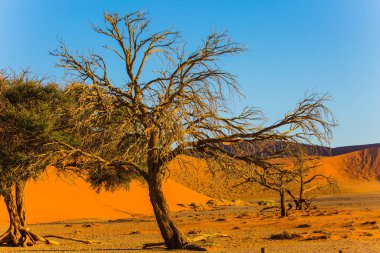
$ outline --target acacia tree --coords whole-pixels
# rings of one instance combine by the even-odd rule
[[[264,147],[259,153],[261,162],[253,165],[247,164],[242,164],[238,170],[227,171],[231,174],[234,172],[236,176],[244,180],[236,186],[248,183],[256,183],[269,190],[277,192],[280,197],[280,213],[282,217],[287,216],[286,201],[286,193],[291,197],[295,204],[296,210],[302,210],[304,205],[309,205],[304,196],[304,194],[316,190],[321,190],[327,187],[333,190],[336,186],[336,181],[331,177],[314,171],[318,168],[320,158],[311,152],[313,148],[309,146],[296,143],[287,143],[285,144],[267,144],[273,151],[269,151]],[[294,192],[298,193],[296,197]]]
[[[20,74],[8,75],[2,72],[0,82],[0,190],[7,208],[10,223],[9,228],[0,238],[0,244],[6,244],[14,246],[30,246],[34,244],[38,241],[43,241],[47,243],[53,243],[53,241],[43,238],[35,234],[28,228],[26,218],[26,213],[24,201],[24,191],[26,182],[30,179],[37,178],[44,170],[47,164],[39,160],[39,156],[47,152],[47,147],[45,144],[55,139],[68,142],[61,127],[65,124],[62,107],[66,99],[63,91],[60,90],[58,86],[53,84],[43,85],[41,80],[32,77],[28,72],[25,71]]]
[[[233,115],[228,107],[225,92],[239,92],[237,82],[232,74],[220,68],[219,61],[222,57],[241,53],[245,49],[230,40],[226,33],[211,33],[196,50],[188,50],[179,40],[179,34],[171,30],[166,30],[154,33],[149,32],[149,22],[143,12],[134,12],[121,17],[117,14],[104,13],[104,27],[94,27],[96,32],[110,39],[110,44],[106,47],[117,56],[124,72],[123,76],[112,78],[104,56],[96,53],[82,54],[70,52],[63,43],[52,54],[60,58],[58,66],[63,68],[79,83],[75,86],[76,94],[80,94],[80,106],[76,111],[76,133],[86,137],[79,146],[71,146],[61,142],[68,157],[74,158],[78,167],[91,169],[90,181],[97,186],[121,180],[115,177],[121,173],[126,182],[137,176],[144,178],[148,182],[149,195],[156,219],[166,246],[170,249],[189,248],[188,240],[178,228],[170,213],[162,188],[163,179],[168,169],[167,164],[181,154],[200,156],[213,163],[226,165],[238,160],[257,164],[261,161],[251,154],[230,152],[224,145],[244,141],[253,148],[262,140],[307,141],[310,133],[318,132],[320,141],[331,135],[330,127],[334,124],[328,119],[329,111],[324,104],[327,97],[312,94],[297,104],[296,109],[268,127],[255,120],[262,115],[257,110],[247,109],[238,115]],[[156,69],[148,74],[145,65]],[[114,60],[107,64],[117,64]]]
[[[248,183],[258,184],[268,190],[273,191],[278,193],[280,198],[280,213],[281,217],[287,216],[286,201],[286,193],[290,192],[291,185],[295,182],[296,174],[293,170],[293,167],[286,162],[283,158],[273,157],[273,152],[266,158],[262,158],[260,164],[242,164],[239,170],[234,169],[235,175],[244,180],[235,186],[239,186]],[[284,150],[279,153],[286,153],[286,151]],[[229,173],[233,173],[230,170]]]
[[[298,156],[293,157],[293,167],[292,172],[294,175],[294,186],[287,189],[287,192],[294,202],[297,210],[302,210],[305,205],[307,206],[309,201],[305,198],[305,194],[311,192],[323,189],[327,187],[333,190],[337,188],[337,184],[334,178],[320,173],[316,173],[316,169],[320,166],[320,158],[316,156],[308,155],[304,152],[300,152]],[[294,191],[297,193],[295,197]]]

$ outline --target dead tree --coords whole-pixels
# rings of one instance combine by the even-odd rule
[[[287,216],[286,201],[286,194],[289,188],[291,183],[295,180],[295,175],[288,165],[282,163],[270,161],[265,161],[267,162],[262,162],[260,167],[256,166],[252,169],[248,164],[242,169],[244,174],[245,180],[241,183],[235,186],[247,183],[253,183],[258,184],[268,190],[273,191],[278,193],[280,198],[280,213],[281,217]]]
[[[293,167],[294,179],[294,186],[287,189],[287,192],[294,202],[297,210],[302,210],[306,206],[307,208],[310,204],[304,195],[307,193],[313,192],[327,188],[334,191],[337,187],[336,181],[333,177],[315,172],[320,165],[320,157],[312,155],[308,155],[302,152],[296,156],[292,158],[293,162]],[[293,190],[298,193],[295,197]]]
[[[244,179],[242,182],[236,185],[237,186],[248,183],[255,183],[260,185],[268,190],[278,192],[280,196],[280,200],[281,216],[287,216],[285,205],[285,195],[288,194],[293,201],[297,210],[302,210],[304,206],[309,207],[309,201],[305,198],[305,194],[312,191],[320,190],[327,187],[332,189],[336,186],[335,181],[332,177],[314,172],[319,165],[319,157],[309,154],[310,147],[295,143],[284,145],[278,145],[277,150],[272,152],[265,150],[260,151],[258,155],[261,158],[260,165],[253,168],[248,164],[243,164],[236,175],[236,170],[234,170],[236,176]],[[297,192],[296,197],[294,192]]]
[[[188,241],[171,216],[162,188],[162,184],[170,162],[179,155],[193,155],[207,159],[210,163],[231,164],[232,159],[252,163],[260,162],[250,153],[238,154],[228,151],[226,144],[245,142],[253,148],[261,140],[307,141],[309,134],[321,129],[325,131],[319,136],[321,140],[331,135],[330,127],[335,123],[324,117],[331,115],[324,103],[329,97],[312,94],[301,101],[296,108],[282,119],[269,126],[263,126],[260,111],[246,108],[241,114],[234,116],[228,107],[225,95],[227,91],[239,94],[238,86],[233,75],[219,67],[219,60],[225,56],[238,54],[245,50],[239,44],[233,43],[225,33],[212,33],[203,42],[200,47],[189,51],[179,39],[179,34],[171,30],[165,30],[153,33],[148,30],[150,24],[143,12],[135,12],[122,17],[117,14],[104,13],[104,27],[94,27],[96,32],[110,39],[110,43],[107,47],[120,61],[123,72],[123,76],[111,77],[109,68],[115,61],[107,62],[106,57],[96,53],[82,54],[70,52],[63,43],[52,54],[60,58],[58,66],[65,69],[77,83],[72,89],[77,94],[80,105],[76,110],[76,133],[84,137],[82,143],[73,146],[60,143],[67,159],[73,159],[77,167],[90,169],[89,180],[97,187],[105,186],[110,187],[125,184],[134,178],[141,177],[148,182],[149,194],[155,216],[166,246],[170,249],[181,249],[190,247]],[[154,70],[147,74],[148,69]]]

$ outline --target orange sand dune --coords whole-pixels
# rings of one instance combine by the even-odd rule
[[[221,172],[211,173],[207,166],[207,164],[204,160],[191,157],[182,156],[176,161],[172,163],[171,178],[172,179],[200,193],[217,198],[235,199],[238,198],[248,199],[254,197],[270,196],[271,192],[266,191],[260,186],[253,184],[247,184],[235,187],[237,183],[242,182],[237,179],[231,179],[231,177]],[[380,148],[375,147],[330,157],[321,157],[320,166],[316,171],[335,178],[342,192],[376,192],[380,191]],[[191,178],[187,175],[193,175]]]
[[[341,155],[330,157],[323,157],[321,160],[321,165],[319,169],[324,174],[333,176],[340,184],[343,190],[358,192],[363,192],[380,191],[380,148],[370,148]]]
[[[103,191],[98,194],[82,179],[78,177],[64,178],[56,174],[54,169],[50,169],[36,182],[30,181],[26,187],[26,201],[27,215],[29,223],[34,223],[60,221],[75,219],[83,219],[87,218],[96,219],[116,219],[142,215],[151,215],[153,212],[149,200],[148,191],[147,187],[138,182],[133,182],[129,191],[123,190],[118,190],[114,192],[105,192]],[[188,204],[193,202],[198,203],[203,203],[211,199],[171,180],[166,180],[163,186],[168,203],[171,210],[179,210],[184,209],[176,204],[180,203]],[[0,206],[0,223],[8,222],[5,206],[2,202]]]

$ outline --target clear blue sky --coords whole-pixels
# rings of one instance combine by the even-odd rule
[[[237,75],[242,89],[246,96],[245,100],[236,102],[233,106],[237,110],[245,106],[261,107],[271,121],[279,119],[282,114],[290,110],[306,91],[314,90],[331,94],[334,99],[329,105],[337,118],[339,125],[335,130],[335,136],[331,146],[373,143],[380,142],[380,0],[277,0],[237,1],[209,0],[187,1],[146,1],[54,0],[0,0],[0,68],[9,67],[17,69],[30,67],[33,72],[44,75],[54,80],[62,80],[63,72],[53,66],[57,60],[47,52],[56,49],[58,37],[64,39],[70,49],[94,48],[107,42],[90,30],[91,23],[101,24],[103,11],[116,11],[122,14],[128,12],[142,9],[148,12],[152,21],[152,30],[172,27],[181,32],[190,45],[196,45],[212,30],[222,31],[227,30],[234,41],[242,43],[248,47],[248,51],[241,56],[225,59],[224,64],[225,68]]]

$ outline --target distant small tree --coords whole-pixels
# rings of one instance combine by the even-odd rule
[[[292,172],[294,175],[294,182],[293,187],[291,187],[286,190],[288,194],[294,202],[297,210],[302,210],[304,207],[310,205],[309,200],[306,199],[305,194],[328,188],[331,192],[337,189],[337,185],[336,181],[333,177],[322,174],[315,172],[320,165],[320,157],[313,155],[309,155],[304,152],[300,152],[297,156],[293,157],[293,167]],[[296,195],[292,193],[296,191]]]
[[[287,216],[286,198],[286,194],[291,186],[291,185],[295,180],[296,175],[292,169],[292,167],[282,161],[274,161],[269,159],[266,161],[262,161],[260,166],[254,165],[249,165],[245,164],[240,170],[240,178],[244,178],[242,182],[236,185],[237,186],[248,183],[258,184],[259,185],[270,191],[273,191],[279,194],[280,200],[280,214],[282,217]]]
[[[7,232],[0,237],[0,244],[5,244],[15,246],[30,246],[34,244],[38,241],[43,241],[48,243],[52,242],[33,233],[27,226],[26,213],[24,201],[24,193],[25,185],[28,180],[37,178],[46,168],[47,162],[39,159],[41,155],[47,152],[48,146],[44,145],[56,139],[63,141],[68,142],[66,134],[64,130],[65,120],[64,105],[67,101],[63,91],[55,84],[43,85],[41,80],[31,76],[28,72],[25,71],[20,74],[11,74],[1,73],[0,82],[0,193],[3,197],[8,211],[10,224]]]
[[[102,55],[93,53],[87,55],[71,53],[63,43],[52,54],[60,58],[58,66],[64,68],[78,84],[74,88],[79,95],[79,107],[76,111],[76,133],[85,137],[80,145],[72,146],[62,143],[62,147],[66,148],[67,159],[75,159],[77,167],[90,169],[90,181],[96,186],[116,186],[120,183],[124,185],[134,178],[140,177],[147,181],[150,199],[158,225],[166,246],[170,249],[179,249],[190,248],[187,239],[177,226],[172,217],[162,190],[162,184],[168,169],[168,163],[180,155],[191,155],[204,158],[212,164],[229,165],[233,166],[238,161],[256,164],[261,160],[241,149],[237,153],[228,151],[227,145],[244,141],[253,149],[263,140],[308,141],[310,133],[322,140],[331,135],[330,127],[335,123],[329,119],[330,112],[324,104],[328,97],[312,94],[301,101],[294,110],[272,125],[266,126],[261,122],[256,124],[262,115],[258,110],[248,109],[235,116],[228,107],[225,92],[239,93],[238,85],[233,75],[219,67],[219,61],[222,57],[241,53],[245,49],[230,40],[226,33],[211,33],[196,50],[188,50],[179,40],[179,34],[171,30],[166,30],[159,32],[149,32],[149,22],[143,12],[135,12],[122,17],[117,14],[104,13],[104,27],[95,27],[96,32],[111,39],[108,47],[115,55],[124,71],[123,76],[119,76],[115,79],[110,77],[109,62],[116,65],[117,61],[106,61]],[[150,68],[154,69],[150,75],[145,72]]]
[[[310,202],[305,199],[305,194],[312,191],[321,190],[328,187],[333,191],[336,187],[336,183],[333,178],[320,173],[316,173],[319,163],[320,158],[312,154],[313,147],[302,145],[298,143],[284,143],[280,144],[270,143],[265,144],[275,150],[268,152],[268,149],[263,149],[255,156],[260,158],[260,163],[252,165],[248,164],[242,164],[239,170],[230,171],[230,173],[235,172],[235,176],[244,180],[236,186],[248,183],[254,183],[259,185],[268,190],[273,191],[278,193],[280,197],[280,212],[281,216],[287,216],[286,199],[286,193],[290,196],[294,202],[296,210],[302,210],[305,205],[307,206]]]

